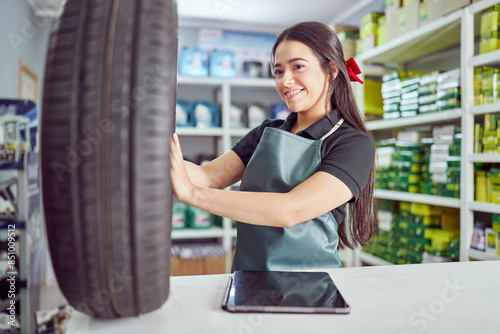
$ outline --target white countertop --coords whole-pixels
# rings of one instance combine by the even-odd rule
[[[230,313],[221,309],[221,303],[229,275],[171,277],[171,291],[167,303],[157,310],[139,317],[114,320],[93,319],[79,312],[75,312],[69,325],[69,333],[85,334],[90,333],[122,334],[131,333],[204,333],[231,334],[330,333],[392,333],[401,334],[424,333],[454,334],[467,333],[483,334],[500,333],[500,261],[470,262],[345,268],[324,270],[329,273],[351,308],[351,313],[347,315],[329,315],[237,313]]]

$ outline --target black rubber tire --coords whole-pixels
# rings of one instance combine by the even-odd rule
[[[170,175],[170,140],[175,124],[177,49],[177,12],[174,0],[68,0],[60,17],[56,19],[50,39],[46,66],[41,123],[41,158],[42,192],[48,242],[56,277],[62,293],[74,308],[95,317],[112,318],[136,316],[159,308],[167,299],[169,290],[172,202]]]

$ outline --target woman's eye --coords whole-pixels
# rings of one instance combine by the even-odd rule
[[[304,67],[303,65],[298,64],[293,67],[297,70],[298,70]]]
[[[278,76],[284,72],[281,70],[276,69],[274,72],[275,76]]]

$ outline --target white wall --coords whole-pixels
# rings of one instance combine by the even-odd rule
[[[0,98],[19,98],[19,59],[37,74],[38,78],[38,110],[41,111],[41,98],[43,90],[43,80],[48,40],[53,20],[54,19],[35,15],[26,0],[1,0],[0,5],[0,36],[1,40],[0,63]]]

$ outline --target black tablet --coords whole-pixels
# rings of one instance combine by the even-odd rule
[[[323,313],[346,314],[350,312],[350,308],[344,299],[329,275],[324,272],[299,272],[277,271],[235,271],[229,280],[221,307],[230,312],[259,312],[282,313]]]

